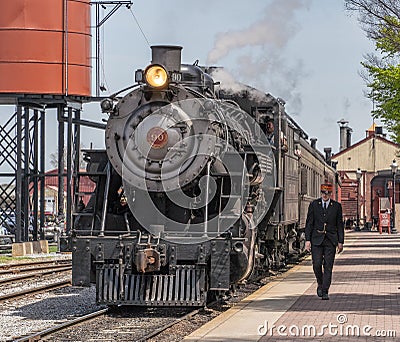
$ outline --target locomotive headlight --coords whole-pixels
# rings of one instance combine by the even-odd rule
[[[162,66],[158,65],[149,65],[151,66],[147,67],[144,73],[146,82],[148,85],[154,88],[160,89],[166,87],[168,83],[168,77],[167,72]]]

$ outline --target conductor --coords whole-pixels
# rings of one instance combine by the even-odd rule
[[[305,230],[306,240],[305,249],[312,252],[313,270],[318,283],[317,294],[323,300],[329,300],[328,294],[331,283],[333,266],[336,250],[340,253],[343,249],[344,237],[344,228],[342,216],[342,207],[340,203],[331,199],[332,190],[333,188],[332,184],[321,184],[321,197],[310,203],[308,211]]]

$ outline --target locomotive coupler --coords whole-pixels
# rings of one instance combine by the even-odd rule
[[[160,254],[157,250],[150,248],[145,248],[147,249],[137,250],[135,258],[135,262],[138,273],[139,272],[143,273],[148,272],[159,271],[161,266],[160,259]]]

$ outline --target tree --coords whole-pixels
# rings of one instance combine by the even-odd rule
[[[79,153],[79,168],[81,169],[85,169],[86,167],[86,163],[83,159],[83,154],[82,149],[86,148],[85,147],[85,146],[81,144],[80,146]],[[58,166],[58,152],[55,152],[50,154],[50,158],[49,162],[52,167],[57,168]],[[64,167],[68,166],[67,165],[67,148],[68,147],[64,146],[64,153],[63,157],[64,163]]]
[[[372,113],[375,118],[379,118],[385,124],[387,128],[392,134],[397,143],[400,143],[400,66],[399,62],[400,54],[400,0],[345,0],[346,8],[351,11],[357,11],[359,15],[359,22],[369,38],[375,41],[376,50],[380,53],[380,56],[372,55],[367,55],[364,62],[361,63],[364,67],[368,74],[364,78],[370,91],[367,96],[373,100],[376,106]]]
[[[382,40],[386,41],[390,45],[390,49],[395,49],[398,53],[400,50],[400,41],[399,37],[400,29],[400,4],[399,0],[344,0],[346,9],[350,11],[358,12],[358,19],[363,29],[366,33],[368,37],[375,41]]]
[[[362,63],[373,79],[367,86],[372,90],[368,95],[376,104],[376,108],[373,112],[373,116],[381,119],[393,136],[397,143],[400,143],[400,65],[390,65],[382,68],[366,63]]]

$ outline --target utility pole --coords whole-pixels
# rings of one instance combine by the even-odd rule
[[[95,29],[96,51],[95,62],[96,60],[96,72],[95,79],[96,89],[95,96],[98,97],[100,96],[100,53],[100,28],[119,8],[124,5],[129,9],[130,9],[134,2],[131,1],[94,1],[89,3],[92,5],[95,5],[95,12],[96,20]],[[104,18],[100,20],[100,8],[106,9],[108,5],[109,6],[114,6],[108,14]]]

